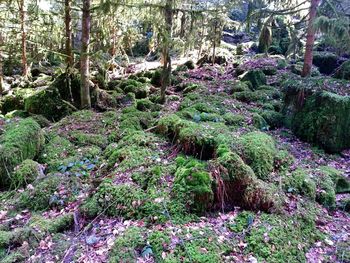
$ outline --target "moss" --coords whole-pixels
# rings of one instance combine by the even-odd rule
[[[350,97],[337,95],[329,92],[316,92],[307,98],[302,108],[293,114],[291,124],[293,132],[302,139],[312,143],[315,143],[324,149],[329,152],[338,152],[350,147],[350,142],[348,139],[350,136],[350,122],[348,117],[350,113]]]
[[[335,68],[336,69],[338,66],[338,57],[336,54],[329,52],[314,52],[313,57],[313,64],[319,68],[320,73],[330,75],[328,74],[332,74]]]
[[[279,91],[270,89],[258,89],[260,90],[251,91],[247,91],[237,92],[233,94],[233,97],[238,100],[244,102],[248,103],[249,102],[256,102],[263,103],[270,102],[281,97],[281,95]]]
[[[335,185],[335,191],[337,194],[344,193],[349,193],[350,191],[350,180],[346,177],[342,175],[342,171],[340,171],[332,167],[328,166],[322,166],[317,168],[322,171],[323,174],[330,176]]]
[[[347,241],[340,241],[337,245],[336,255],[339,262],[349,262],[350,260],[350,253],[349,249],[350,245],[350,243],[347,239]]]
[[[251,91],[250,87],[251,85],[251,83],[250,82],[238,81],[233,83],[226,88],[226,92],[229,92],[227,93],[232,94],[238,92]]]
[[[44,210],[50,207],[51,203],[55,200],[55,192],[57,191],[62,179],[57,175],[51,175],[41,180],[32,187],[34,188],[28,189],[21,193],[17,202],[17,206],[22,209],[27,209],[39,211]]]
[[[27,88],[21,89],[23,88],[16,88],[12,90],[12,94],[5,95],[5,96],[1,98],[0,103],[0,111],[4,114],[11,112],[15,110],[24,110],[24,100],[28,97],[34,92],[32,89]]]
[[[350,198],[346,198],[348,199],[344,199],[340,201],[339,208],[343,211],[345,211],[349,213],[350,211]]]
[[[287,150],[281,150],[277,152],[277,153],[274,160],[274,165],[277,171],[284,171],[289,169],[292,164],[294,164],[295,160],[294,156],[290,154]]]
[[[110,179],[104,179],[98,188],[97,191],[93,197],[98,202],[99,211],[104,211],[106,215],[113,216],[122,216],[126,218],[140,218],[144,216],[143,206],[146,200],[145,192],[141,189],[134,185],[122,184],[114,185]],[[90,199],[89,202],[93,202]]]
[[[290,175],[285,178],[284,186],[285,190],[289,192],[293,192],[299,194],[309,197],[311,200],[315,200],[316,196],[316,185],[314,181],[310,176],[307,171],[300,169],[299,169],[295,171]]]
[[[255,216],[253,215],[255,214],[249,211],[242,211],[242,212],[238,214],[238,215],[234,220],[234,222],[230,223],[229,227],[231,231],[232,231],[236,233],[240,233],[247,229],[251,226],[254,221]]]
[[[253,126],[258,129],[262,131],[265,131],[269,129],[269,126],[266,121],[260,114],[256,113],[255,112],[252,116],[252,118]]]
[[[335,193],[335,185],[331,177],[327,174],[321,173],[323,172],[316,171],[316,182],[317,186],[316,201],[318,202],[327,208],[332,209],[336,208],[335,207],[336,196]]]
[[[194,158],[178,157],[177,161],[178,167],[175,176],[174,187],[174,191],[177,197],[181,196],[186,199],[184,201],[190,210],[198,213],[202,213],[206,211],[210,207],[213,200],[213,194],[211,186],[212,184],[212,179],[210,175],[207,170],[206,164],[195,159]]]
[[[214,174],[218,174],[220,178],[215,177],[216,185],[215,197],[220,209],[225,208],[232,208],[238,205],[247,209],[268,211],[279,210],[282,203],[281,196],[278,190],[274,186],[258,180],[252,169],[247,165],[244,162],[237,154],[232,152],[226,145],[220,145],[217,152],[218,158],[214,163],[214,167],[218,167],[214,170]],[[224,191],[224,196],[222,191]]]
[[[248,71],[241,76],[241,80],[244,81],[248,81],[252,84],[252,88],[255,89],[262,85],[266,85],[266,77],[264,73],[260,70],[252,70]]]
[[[136,108],[141,111],[159,111],[161,108],[161,106],[157,104],[154,103],[147,98],[145,99],[143,99],[137,100],[136,104]]]
[[[25,262],[26,258],[21,252],[17,251],[15,251],[5,256],[1,259],[1,263],[14,263]],[[1,257],[1,253],[0,255]]]
[[[223,115],[224,121],[225,119],[225,124],[231,126],[243,126],[243,125],[245,121],[245,117],[243,115],[230,113],[227,113]]]
[[[321,236],[319,232],[316,228],[314,222],[307,222],[295,216],[286,216],[262,214],[259,219],[261,223],[259,224],[253,224],[245,239],[247,243],[246,252],[249,253],[253,253],[254,255],[259,261],[263,261],[275,263],[280,262],[305,262],[306,260],[305,255],[310,247],[318,240],[320,240]]]
[[[128,130],[142,130],[143,128],[147,128],[151,127],[152,124],[153,126],[154,117],[158,115],[157,111],[153,113],[149,112],[143,112],[136,109],[136,107],[128,107],[123,110],[120,120],[120,125],[119,127],[123,134],[124,133]]]
[[[268,179],[269,174],[273,171],[274,165],[274,159],[276,155],[277,151],[276,149],[275,142],[272,137],[264,133],[260,132],[253,132],[245,134],[241,137],[241,141],[243,149],[243,157],[247,164],[250,165],[253,170],[259,178],[264,179]]]
[[[21,118],[25,118],[29,117],[29,115],[26,111],[22,110],[15,110],[11,111],[7,113],[6,112],[5,118],[8,119],[14,118],[17,117]]]
[[[36,215],[32,216],[29,222],[29,226],[39,231],[52,234],[55,233],[64,232],[62,231],[71,229],[74,223],[73,214],[65,214],[54,218],[50,219],[45,218],[41,216]]]
[[[183,90],[183,93],[186,94],[192,92],[196,90],[200,87],[198,84],[192,83],[192,84],[190,83],[189,82]]]
[[[39,161],[48,165],[49,172],[50,171],[57,170],[58,168],[61,164],[64,159],[75,156],[77,152],[74,146],[71,142],[66,139],[59,136],[54,136],[54,137],[50,139],[48,143],[44,146],[42,151],[39,157]]]
[[[116,239],[110,252],[108,262],[111,263],[119,263],[124,262],[126,263],[131,262],[135,262],[140,255],[143,248],[146,245],[143,237],[145,230],[141,228],[131,227],[128,229],[118,237]]]
[[[350,60],[343,62],[339,68],[337,70],[334,77],[342,79],[350,80]]]
[[[72,142],[73,141],[76,144],[80,146],[93,145],[98,146],[103,148],[107,146],[108,144],[108,137],[107,139],[104,135],[96,134],[90,134],[83,132],[77,131],[68,132]]]
[[[265,120],[269,126],[269,127],[273,129],[277,128],[282,127],[282,126],[284,122],[284,118],[283,114],[280,113],[275,111],[270,110],[268,111],[263,111],[261,114],[261,115]]]
[[[25,108],[26,111],[33,114],[38,114],[43,116],[50,120],[58,120],[72,112],[72,108],[68,106],[68,104],[63,102],[59,92],[57,88],[51,87],[39,90],[35,93],[24,100]]]
[[[39,125],[33,119],[29,118],[15,123],[8,124],[5,128],[5,132],[0,136],[0,160],[2,164],[0,167],[0,188],[2,188],[11,185],[11,176],[13,169],[25,159],[32,159],[37,156],[44,142],[44,138],[43,133]]]
[[[16,167],[14,172],[11,176],[11,184],[12,188],[15,188],[24,187],[28,184],[34,181],[35,179],[43,174],[42,168],[39,163],[29,159],[23,161],[20,165]]]
[[[156,70],[152,75],[151,80],[151,84],[157,87],[160,87],[161,85],[161,74],[162,74],[161,70]]]

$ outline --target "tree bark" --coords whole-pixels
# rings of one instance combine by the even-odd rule
[[[164,10],[165,22],[165,27],[163,37],[163,45],[162,50],[163,62],[163,66],[161,82],[161,93],[160,102],[163,103],[165,102],[165,95],[166,89],[170,83],[171,73],[171,66],[170,47],[172,30],[173,10],[173,0],[167,0]]]
[[[26,36],[25,25],[26,13],[24,0],[20,0],[19,2],[20,16],[21,38],[22,58],[22,75],[26,78],[28,77],[28,73],[27,56],[27,50]]]
[[[302,77],[306,77],[310,75],[311,73],[313,58],[313,50],[315,39],[315,35],[316,31],[314,26],[314,22],[317,14],[317,9],[320,2],[320,0],[311,0],[310,10],[309,15],[309,20],[308,24],[306,40],[306,44],[304,58],[304,63],[302,73]]]
[[[71,23],[72,19],[71,14],[71,0],[65,0],[65,44],[66,56],[67,54],[66,62],[68,67],[72,67],[74,63],[74,59],[72,49],[72,28]]]
[[[91,108],[91,102],[89,84],[89,53],[90,31],[91,22],[90,9],[90,0],[83,0],[83,4],[82,25],[82,41],[80,59],[81,86],[81,108]]]

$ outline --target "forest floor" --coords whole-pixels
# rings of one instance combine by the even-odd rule
[[[78,194],[74,200],[39,213],[45,219],[51,219],[68,214],[74,214],[74,226],[69,230],[56,234],[47,233],[37,238],[38,246],[30,249],[27,241],[20,245],[21,252],[28,255],[26,262],[107,262],[132,262],[132,258],[139,262],[304,262],[349,262],[350,228],[350,215],[338,207],[331,211],[316,203],[312,205],[313,209],[318,211],[314,220],[316,229],[320,231],[319,238],[310,237],[287,225],[287,217],[296,215],[303,204],[308,202],[306,197],[289,193],[285,194],[284,216],[272,216],[264,212],[244,212],[239,206],[225,211],[214,211],[201,216],[180,221],[167,211],[168,207],[164,204],[167,220],[158,222],[156,214],[150,223],[149,218],[134,218],[130,216],[108,216],[104,213],[109,207],[90,219],[78,213],[80,205],[91,193],[91,188],[87,187]],[[222,107],[232,113],[244,116],[245,125],[234,130],[235,135],[254,129],[252,112],[262,106],[257,103],[238,101],[230,96],[219,98],[223,92],[227,92],[225,82],[232,81],[233,67],[208,66],[188,71],[184,83],[197,83],[201,88],[188,94],[198,94],[210,103],[219,101]],[[289,170],[316,168],[322,166],[329,166],[343,171],[343,176],[350,177],[350,149],[338,155],[331,155],[298,139],[287,128],[276,128],[265,132],[273,137],[279,150],[287,150],[295,159]],[[145,159],[152,157],[151,164],[166,167],[174,163],[177,156],[181,155],[181,147],[173,144],[171,140],[157,139],[151,138],[156,141],[150,154],[157,156],[140,156]],[[8,225],[12,231],[30,225],[33,215],[39,214],[28,209],[11,213],[11,204],[6,204],[0,208],[0,225]],[[86,122],[63,120],[44,129],[48,132],[53,131],[64,137],[73,129],[98,134],[93,127],[100,125],[100,113],[95,113],[97,117],[91,118]],[[114,184],[134,183],[133,175],[137,172],[147,171],[151,163],[143,161],[124,168],[120,160],[113,165],[115,169],[105,176],[113,180]],[[171,87],[169,94],[177,99],[167,101],[158,118],[181,111],[181,107],[187,95]],[[161,178],[163,184],[170,190],[174,183],[174,173],[168,173]],[[106,164],[100,163],[88,173],[93,178]],[[154,136],[154,126],[144,129],[147,136]],[[280,179],[278,172],[272,171],[272,175],[277,186]],[[337,195],[337,202],[349,198],[349,194]],[[269,85],[276,82],[277,75],[268,78]],[[62,187],[58,195],[63,195],[70,190]],[[155,203],[162,204],[163,200],[161,196],[154,199]],[[24,191],[20,189],[11,195],[15,195]],[[120,254],[128,255],[121,259]],[[111,261],[111,254],[116,257]],[[99,152],[98,157],[104,157]],[[123,114],[118,110],[117,115]],[[216,136],[220,135],[219,129]],[[125,155],[129,158],[136,157]]]

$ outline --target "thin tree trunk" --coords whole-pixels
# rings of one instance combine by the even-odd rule
[[[90,31],[91,20],[90,13],[90,0],[83,0],[83,4],[82,25],[82,41],[80,59],[81,86],[81,108],[91,108],[91,102],[89,84],[89,53]]]
[[[165,20],[165,31],[163,35],[163,46],[162,50],[163,62],[163,66],[161,82],[161,97],[160,99],[161,103],[165,103],[165,95],[166,89],[170,83],[171,71],[171,62],[170,51],[171,33],[172,29],[173,11],[173,0],[167,0],[164,10]]]
[[[311,72],[313,59],[313,51],[316,29],[315,31],[314,23],[317,13],[317,8],[320,2],[320,0],[311,0],[311,1],[308,26],[306,39],[306,43],[304,59],[304,63],[302,73],[302,77],[310,76]]]
[[[20,16],[21,36],[21,40],[22,56],[22,73],[25,78],[29,77],[28,76],[27,54],[27,46],[26,39],[25,22],[26,16],[25,6],[24,0],[20,0],[19,2]]]
[[[66,56],[67,54],[66,62],[68,67],[72,67],[74,63],[74,59],[72,49],[72,28],[71,23],[72,19],[71,14],[71,0],[65,0],[65,44]]]

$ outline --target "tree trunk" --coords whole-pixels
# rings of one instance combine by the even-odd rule
[[[74,63],[74,59],[72,49],[72,32],[71,19],[72,21],[71,12],[71,0],[65,0],[65,44],[66,56],[67,54],[66,62],[68,67],[72,67]]]
[[[165,20],[165,27],[163,37],[163,46],[162,50],[163,62],[163,66],[161,82],[161,96],[160,100],[162,104],[165,102],[165,95],[166,89],[170,83],[171,71],[171,60],[170,53],[171,33],[172,29],[173,11],[173,0],[167,0],[164,10]]]
[[[309,14],[309,19],[307,31],[306,42],[305,52],[304,59],[304,63],[302,73],[302,77],[305,77],[310,75],[312,67],[313,57],[313,51],[316,29],[315,31],[314,23],[317,13],[317,8],[320,2],[320,0],[311,0],[311,2]]]
[[[26,52],[27,46],[26,39],[25,22],[26,16],[25,5],[24,0],[20,0],[19,2],[20,16],[21,36],[21,40],[22,56],[22,73],[25,78],[29,77],[28,76],[27,54],[27,50]]]
[[[91,104],[89,84],[89,53],[90,31],[90,25],[91,21],[90,12],[90,0],[83,0],[83,4],[82,25],[82,39],[80,59],[81,86],[81,108],[91,108]]]

